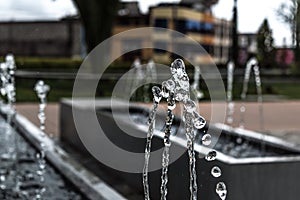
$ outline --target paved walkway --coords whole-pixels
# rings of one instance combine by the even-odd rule
[[[260,125],[260,120],[262,120],[259,113],[259,105],[256,103],[245,103],[246,110],[245,117],[245,129],[260,131],[280,137],[284,138],[289,141],[300,144],[300,101],[282,101],[278,102],[267,102],[263,104],[263,112],[264,130],[261,130]],[[56,137],[59,136],[59,104],[49,104],[46,108],[46,132],[52,134]],[[17,111],[21,114],[27,117],[32,122],[37,125],[39,124],[37,117],[38,109],[38,104],[28,103],[24,103],[20,104],[17,104]],[[200,104],[200,109],[201,113],[209,122],[210,120],[212,107],[210,103],[205,102]],[[241,103],[235,103],[235,107],[234,120],[233,126],[236,127],[239,125],[240,118],[240,114],[239,110],[241,106]],[[214,104],[214,108],[216,113],[220,113],[224,112],[225,104],[220,102]],[[222,122],[222,115],[218,115],[215,121]],[[178,113],[180,112],[179,108],[175,111]]]
[[[59,104],[55,104],[52,103],[48,104],[45,110],[46,118],[46,127],[45,132],[49,134],[51,134],[55,137],[59,137]],[[39,105],[35,103],[20,103],[16,105],[16,108],[18,113],[23,115],[33,123],[37,126],[39,126],[39,121],[37,115],[38,115]]]

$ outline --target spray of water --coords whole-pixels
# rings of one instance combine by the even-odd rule
[[[248,90],[248,85],[250,77],[251,69],[253,68],[255,79],[256,88],[257,92],[257,102],[259,103],[260,123],[260,129],[263,130],[264,130],[263,110],[262,101],[263,103],[262,92],[261,83],[260,72],[258,62],[256,58],[251,58],[247,63],[244,77],[243,88],[241,95],[241,100],[242,98],[243,103],[240,109],[241,115],[240,121],[240,125],[238,125],[242,128],[244,128],[244,124],[245,122],[244,117],[246,110],[244,103],[246,99]]]
[[[227,114],[226,121],[228,125],[232,125],[233,121],[234,106],[232,94],[233,86],[234,73],[234,69],[235,67],[233,62],[232,61],[228,63],[227,70]]]
[[[155,86],[152,88],[153,96],[153,107],[150,113],[148,124],[149,126],[148,130],[147,137],[145,152],[145,161],[143,171],[143,180],[144,192],[145,200],[149,200],[150,198],[149,188],[148,179],[148,169],[150,156],[151,150],[151,143],[155,126],[155,121],[158,105],[162,97],[161,90],[161,89]]]
[[[150,87],[150,84],[148,83],[155,82],[156,82],[157,78],[157,74],[155,64],[153,60],[152,59],[150,60],[149,61],[145,67],[147,68],[144,70],[145,76],[144,74],[147,83],[149,84],[145,84],[143,88],[144,92],[143,98],[144,96],[144,102],[149,102],[149,95],[147,95]]]
[[[197,200],[197,192],[196,169],[196,161],[194,148],[195,134],[195,129],[201,129],[205,127],[206,122],[204,118],[198,114],[197,109],[196,103],[190,99],[190,89],[189,79],[187,74],[185,70],[185,66],[183,60],[177,59],[171,64],[171,68],[170,68],[172,76],[169,80],[163,82],[162,85],[161,96],[167,99],[168,103],[168,107],[164,140],[165,147],[163,151],[162,168],[161,200],[166,199],[167,195],[168,170],[169,158],[169,149],[171,145],[170,136],[171,127],[172,125],[174,116],[172,111],[176,105],[176,101],[183,103],[184,107],[183,115],[185,131],[186,131],[187,145],[189,160],[190,184],[191,200]],[[147,188],[148,183],[144,183],[144,188]],[[145,191],[145,193],[149,194],[149,191]],[[145,199],[150,197],[145,195]],[[145,163],[148,162],[146,159]],[[150,117],[151,120],[151,114]]]
[[[1,75],[1,93],[2,95],[7,97],[7,101],[8,105],[7,105],[9,109],[7,117],[7,122],[12,128],[5,134],[7,134],[11,135],[14,142],[14,147],[12,147],[10,151],[13,159],[14,163],[12,167],[9,171],[14,174],[14,179],[15,187],[14,189],[16,193],[17,191],[18,193],[20,184],[19,177],[19,172],[18,165],[19,161],[18,148],[18,139],[14,130],[14,126],[13,121],[14,118],[16,113],[15,104],[16,99],[15,98],[16,94],[15,90],[15,72],[16,68],[14,56],[12,54],[8,54],[5,58],[5,63],[1,63],[0,65]]]
[[[44,186],[44,176],[46,168],[45,154],[46,148],[45,150],[45,145],[43,142],[43,138],[45,137],[45,133],[43,132],[45,129],[45,122],[46,118],[45,113],[45,109],[47,104],[46,97],[48,92],[50,88],[48,85],[44,84],[44,81],[40,80],[36,83],[36,84],[34,88],[40,101],[39,108],[38,118],[40,122],[40,136],[42,137],[42,141],[40,144],[40,152],[36,154],[36,155],[38,162],[38,167],[37,174],[40,178],[40,182],[41,186],[40,187],[36,192],[35,199],[42,199],[43,195],[44,192],[45,194],[46,189]]]
[[[203,92],[200,89],[200,77],[201,71],[199,66],[195,66],[194,69],[194,81],[191,86],[191,90],[192,92],[195,96],[195,101],[197,105],[198,100],[203,98],[204,96]]]

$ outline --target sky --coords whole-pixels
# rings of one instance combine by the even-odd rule
[[[286,0],[238,0],[238,6],[239,20],[238,28],[240,33],[251,33],[256,32],[265,18],[267,18],[273,31],[273,36],[275,39],[275,45],[280,46],[283,42],[283,38],[286,38],[288,46],[291,43],[289,27],[285,24],[281,23],[277,16],[275,11],[282,2],[286,2]],[[64,16],[74,14],[77,12],[72,0],[5,0],[7,1],[2,0],[0,3],[0,21],[9,21],[32,20],[37,20],[58,19]],[[213,9],[214,15],[220,18],[224,18],[230,20],[232,17],[233,0],[219,0],[219,2]],[[141,8],[142,12],[147,12],[149,6],[157,4],[161,2],[179,2],[179,0],[138,0]],[[123,0],[126,1],[135,1],[133,0]]]

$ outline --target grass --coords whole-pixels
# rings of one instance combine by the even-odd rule
[[[294,83],[274,83],[270,84],[263,84],[262,87],[263,91],[263,95],[277,95],[285,97],[287,99],[296,100],[300,100],[300,84]],[[48,96],[48,102],[58,102],[61,98],[66,97],[72,97],[73,85],[74,81],[69,79],[63,80],[44,79],[46,84],[50,85],[51,89]],[[16,83],[17,92],[16,95],[17,102],[34,102],[38,100],[34,91],[33,90],[34,86],[38,79],[33,79],[17,78]],[[108,80],[104,81],[102,80],[99,88],[98,89],[98,96],[106,97],[110,97],[113,90],[115,84],[117,80]],[[235,84],[233,91],[233,100],[240,100],[240,96],[242,89],[242,84]],[[139,101],[143,101],[144,97],[143,92],[145,91],[141,87],[137,92],[138,95],[136,95],[134,100]],[[249,84],[248,95],[256,95],[256,89],[255,84],[251,83]],[[208,91],[202,83],[202,91],[204,92],[205,96],[204,100],[208,100],[210,99]],[[148,96],[149,99],[152,99],[151,87],[149,87]],[[221,100],[225,100],[225,97],[219,95]]]
[[[80,59],[58,58],[27,58],[17,57],[17,68],[21,70],[51,72],[71,72],[76,73],[82,62]],[[262,83],[263,94],[283,96],[288,99],[300,99],[300,82],[294,83],[292,81],[283,83],[272,81],[278,79],[287,81],[290,77],[281,77],[272,76],[268,77],[263,77],[266,79],[276,83]],[[64,79],[44,79],[46,84],[50,85],[51,89],[48,96],[48,102],[57,102],[64,97],[72,97],[72,93],[74,80]],[[32,78],[26,78],[16,77],[16,83],[17,91],[16,96],[17,102],[33,102],[38,100],[34,91],[33,88],[38,79]],[[110,97],[117,80],[101,80],[100,86],[97,92],[98,96]],[[115,73],[124,74],[130,67],[131,63],[115,62],[106,71],[106,73]],[[242,82],[241,78],[239,81],[234,83],[233,94],[233,100],[240,100],[240,96],[242,89]],[[201,88],[205,95],[204,100],[210,100],[209,93],[205,84],[202,79]],[[253,80],[250,80],[248,94],[252,95],[256,94],[256,88]],[[144,91],[141,87],[137,92],[136,99],[134,100],[140,101],[144,101]],[[223,92],[215,91],[220,100],[226,99]],[[151,86],[148,92],[148,98],[152,99]],[[193,82],[192,78],[189,82]],[[226,81],[224,85],[226,88]]]
[[[72,97],[73,80],[62,80],[44,79],[44,82],[50,86],[50,91],[47,98],[49,102],[57,102],[63,97]],[[17,78],[16,81],[16,101],[19,102],[34,102],[38,101],[38,99],[34,90],[33,89],[37,81],[37,79],[33,79]]]
[[[288,98],[289,99],[300,99],[300,83],[275,83],[277,84],[272,84],[272,86],[271,86],[275,92],[276,93],[280,95],[282,95]]]

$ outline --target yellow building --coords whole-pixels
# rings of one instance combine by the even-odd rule
[[[142,27],[156,27],[165,28],[177,31],[188,36],[199,43],[208,54],[193,49],[185,39],[176,37],[176,39],[166,32],[162,31],[156,31],[151,34],[141,35],[130,35],[113,42],[112,54],[120,54],[133,45],[146,44],[152,43],[156,47],[161,47],[156,49],[142,49],[123,56],[119,59],[132,61],[136,56],[143,60],[148,60],[152,58],[157,61],[169,63],[173,58],[172,52],[183,52],[182,57],[191,59],[199,64],[206,63],[213,61],[218,64],[225,64],[229,61],[231,41],[230,37],[231,27],[231,22],[224,20],[215,18],[209,11],[202,10],[190,4],[183,3],[177,4],[160,4],[157,6],[150,8],[149,13],[150,14],[144,15],[140,13],[137,2],[125,2],[119,11],[116,23],[114,27],[113,33],[116,34],[130,29]]]
[[[184,34],[196,41],[205,49],[209,56],[197,51],[193,51],[187,41],[176,38],[174,42],[172,40],[173,46],[168,46],[168,52],[155,49],[153,55],[156,60],[170,61],[171,53],[178,48],[185,53],[184,57],[187,57],[199,63],[208,63],[211,59],[218,64],[224,64],[228,61],[230,52],[229,51],[231,44],[230,36],[231,28],[231,22],[215,18],[210,12],[205,12],[192,6],[191,4],[186,5],[180,4],[161,4],[158,6],[152,7],[150,11],[150,26],[165,28],[175,30]],[[173,39],[162,33],[156,33],[158,34],[152,38],[154,43],[166,43],[167,40]]]

